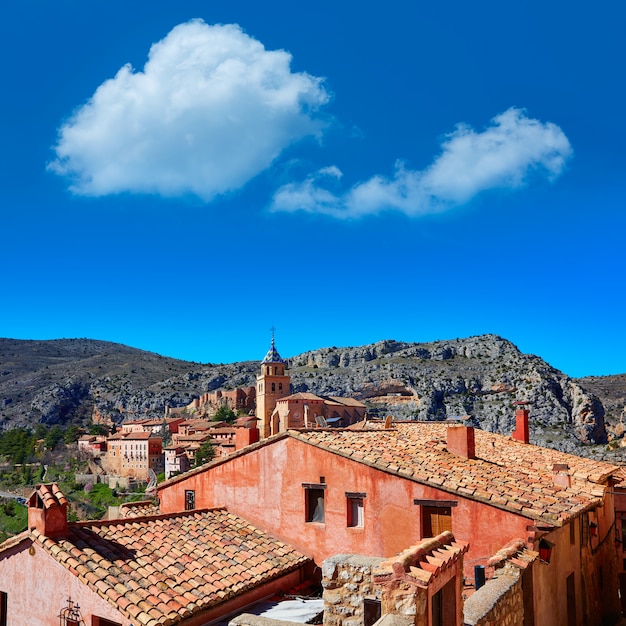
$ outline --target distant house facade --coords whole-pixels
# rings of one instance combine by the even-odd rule
[[[473,579],[475,566],[484,566],[497,551],[515,539],[542,556],[525,591],[531,594],[535,626],[561,624],[597,625],[617,611],[615,528],[612,477],[617,467],[529,445],[523,425],[524,410],[517,434],[518,440],[457,425],[408,422],[394,424],[389,428],[288,430],[158,486],[162,511],[175,511],[184,506],[186,494],[192,493],[198,507],[224,506],[285,539],[319,563],[338,552],[390,557],[409,545],[448,530],[469,546],[464,562],[466,577]]]
[[[103,435],[82,435],[78,440],[77,444],[79,452],[87,453],[93,456],[99,457],[105,454],[107,450],[107,437]]]
[[[149,469],[158,474],[164,471],[164,461],[161,437],[156,435],[149,431],[141,431],[139,432],[120,432],[109,437],[107,441],[106,467],[109,473],[117,476],[133,478],[139,480],[149,480]]]

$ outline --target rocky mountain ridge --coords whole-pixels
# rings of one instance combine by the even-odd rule
[[[510,434],[514,425],[513,401],[531,401],[531,441],[572,451],[584,444],[606,444],[610,438],[618,442],[624,434],[621,424],[624,403],[616,392],[608,415],[601,399],[590,390],[591,385],[580,384],[536,356],[523,354],[510,342],[493,334],[475,337],[425,343],[408,343],[390,340],[353,348],[322,348],[287,359],[294,391],[309,391],[324,395],[345,395],[363,400],[372,414],[391,415],[398,419],[440,420],[470,416],[471,423],[487,430]],[[260,361],[216,365],[189,363],[115,344],[85,339],[34,341],[0,339],[0,428],[8,428],[42,422],[50,424],[85,421],[95,410],[120,422],[123,418],[162,417],[166,405],[183,407],[202,392],[254,384]]]

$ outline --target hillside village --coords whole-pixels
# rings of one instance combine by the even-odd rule
[[[68,500],[56,483],[39,484],[28,498],[28,529],[0,545],[0,624],[132,626],[182,625],[187,626],[228,622],[241,626],[278,626],[273,617],[250,614],[261,599],[310,598],[321,590],[322,622],[329,626],[415,625],[432,626],[485,626],[493,624],[535,626],[612,624],[626,611],[626,468],[531,444],[530,423],[533,407],[523,395],[509,406],[513,427],[507,435],[481,430],[470,417],[444,421],[403,420],[369,414],[365,403],[355,398],[293,390],[290,372],[272,337],[270,348],[260,365],[254,385],[204,392],[185,406],[167,407],[161,418],[126,419],[113,435],[83,435],[77,446],[92,459],[100,480],[116,486],[133,481],[149,482],[146,500],[121,505],[103,520],[73,522],[68,519]],[[208,446],[212,452],[207,463],[197,463]],[[235,420],[214,421],[228,411]],[[167,478],[156,484],[159,472]]]

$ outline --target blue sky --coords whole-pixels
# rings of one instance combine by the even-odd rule
[[[109,340],[199,363],[262,358],[274,325],[283,357],[320,347],[358,345],[385,339],[428,341],[495,332],[573,376],[626,373],[625,289],[626,107],[624,76],[626,8],[616,1],[585,5],[560,2],[389,2],[382,4],[319,1],[311,5],[282,1],[72,1],[21,0],[1,3],[0,31],[5,87],[0,109],[4,124],[0,188],[1,242],[0,336],[27,339],[82,337]]]

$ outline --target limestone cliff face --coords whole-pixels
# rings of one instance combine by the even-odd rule
[[[328,348],[302,354],[290,360],[290,369],[295,390],[328,394],[333,393],[357,397],[382,414],[390,414],[403,419],[437,420],[455,418],[469,415],[482,429],[509,434],[514,426],[513,401],[531,401],[531,431],[536,441],[567,449],[576,445],[575,440],[585,443],[603,443],[608,439],[604,423],[604,410],[598,399],[568,377],[535,356],[523,354],[510,342],[493,334],[465,339],[418,344],[384,341],[372,345],[354,348]]]
[[[531,401],[531,440],[536,443],[571,451],[582,444],[607,442],[602,402],[578,383],[535,356],[523,354],[509,341],[491,334],[470,338],[416,344],[388,340],[360,347],[319,349],[290,358],[288,364],[294,391],[310,391],[318,394],[352,396],[367,403],[369,411],[382,417],[391,414],[400,419],[441,420],[469,415],[476,426],[509,435],[514,425],[513,401]],[[23,341],[0,339],[0,428],[9,428],[42,422],[50,424],[84,420],[96,410],[119,421],[126,417],[163,417],[165,406],[186,406],[193,398],[210,391],[253,385],[259,369],[259,361],[219,365],[203,365],[174,360],[119,345],[89,340]],[[612,423],[611,436],[622,438],[624,429]]]

